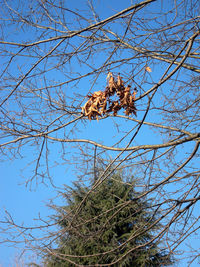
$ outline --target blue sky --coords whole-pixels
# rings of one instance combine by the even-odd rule
[[[52,167],[50,171],[53,178],[54,187],[51,186],[51,182],[47,178],[42,184],[40,176],[38,179],[34,178],[32,182],[26,183],[32,177],[33,173],[34,164],[29,164],[35,157],[38,153],[37,148],[31,145],[25,146],[22,150],[22,156],[16,159],[11,157],[0,164],[1,179],[0,200],[0,221],[5,219],[5,209],[11,214],[16,223],[23,224],[28,226],[37,224],[36,219],[40,216],[44,218],[52,214],[52,210],[47,207],[48,201],[54,197],[55,203],[62,203],[57,195],[57,191],[61,188],[63,184],[71,185],[72,181],[76,180],[77,174],[81,172],[81,167],[77,163],[75,168],[66,162],[76,156],[76,162],[78,163],[77,149],[72,146],[67,153],[65,160],[61,159],[59,156],[61,152],[61,147],[58,143],[50,145],[50,150],[49,159]],[[81,126],[81,134],[77,133],[74,135],[83,138],[89,138],[99,141],[103,140],[106,145],[114,144],[123,133],[113,129],[113,124],[117,123],[123,125],[121,118],[110,118],[98,122],[93,121]],[[104,19],[129,6],[137,1],[123,0],[111,1],[95,1],[94,4],[97,13],[100,14],[100,19]],[[18,250],[13,247],[12,243],[8,245],[4,243],[0,245],[0,267],[12,266],[15,255],[18,255]],[[147,139],[152,144],[158,143],[163,138],[156,133],[149,138],[149,132],[142,129],[142,135],[135,140],[136,144],[141,144],[145,143]],[[158,81],[163,71],[160,65],[152,65],[152,74],[148,74],[146,79],[149,83]],[[49,83],[66,80],[65,73],[62,74],[54,71],[47,76]],[[104,89],[106,83],[105,74],[102,74],[91,89],[93,91]],[[69,8],[78,9],[81,7],[83,10],[87,10],[86,1],[79,0],[69,2]],[[85,95],[93,82],[89,78],[84,80],[81,84],[79,93]],[[13,67],[13,73],[20,75],[21,70],[25,74],[32,61],[28,59],[24,62],[22,70]],[[22,36],[13,28],[13,32],[8,33],[11,39],[15,36],[19,41]],[[34,40],[34,33],[27,33],[23,36],[24,40],[29,39]],[[151,11],[157,12],[160,8],[156,2],[151,5]],[[82,67],[77,63],[72,62],[73,67],[79,71],[83,71]],[[129,131],[133,126],[132,122],[126,121],[125,126]],[[100,56],[95,58],[99,63],[105,59]],[[182,260],[179,266],[187,266],[186,261]],[[66,94],[70,91],[71,87],[66,85]],[[192,244],[198,243],[198,240],[191,240]],[[7,233],[0,233],[6,239]],[[19,1],[13,1],[13,5],[17,5]],[[195,262],[190,266],[195,267],[197,263]],[[138,111],[138,119],[142,113]],[[164,9],[165,2],[161,0]],[[116,154],[110,152],[110,157]],[[156,122],[156,113],[153,119]],[[43,159],[41,164],[45,163],[45,159]],[[154,100],[159,103],[159,98]],[[42,85],[44,81],[39,81]],[[152,118],[147,117],[147,121]],[[69,15],[69,20],[72,18]],[[126,68],[123,69],[126,73]],[[129,136],[124,142],[128,140]]]

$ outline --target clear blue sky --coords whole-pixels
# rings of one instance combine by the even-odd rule
[[[7,160],[1,163],[0,164],[1,181],[0,194],[0,220],[4,220],[6,210],[10,213],[15,221],[20,224],[23,223],[28,226],[35,225],[34,219],[40,215],[42,218],[52,214],[52,210],[47,207],[48,200],[54,198],[57,194],[55,188],[51,187],[49,182],[45,185],[34,180],[32,184],[26,185],[25,180],[32,175],[31,169],[32,168],[26,165],[32,160],[32,156],[34,152],[34,148],[24,148],[23,154],[22,158]],[[135,1],[125,0],[112,0],[108,1],[95,1],[97,13],[104,19],[121,10],[128,7],[131,3],[135,3]],[[66,184],[70,185],[72,181],[76,179],[76,173],[72,166],[64,165],[60,165],[59,167],[55,167],[51,172],[53,177],[54,183],[58,188],[63,186],[61,184]],[[13,247],[12,244],[7,245],[4,243],[0,245],[0,267],[12,266],[15,255],[18,255],[18,250]],[[92,121],[84,130],[83,128],[82,138],[95,135],[96,140],[101,139],[102,137],[102,126],[101,122]],[[104,130],[104,140],[108,145],[114,134],[109,121],[103,126],[106,127],[106,133]],[[155,136],[150,139],[147,133],[146,137],[144,131],[143,134],[142,139],[138,139],[137,142],[143,142],[148,137],[151,143],[157,142],[159,136]],[[82,0],[78,0],[76,1],[72,1],[69,5],[74,8],[84,7],[83,3],[87,2]],[[53,156],[55,153],[55,160],[59,160],[59,154],[56,146],[51,146]],[[155,66],[156,70],[152,75],[155,81],[161,74]],[[183,259],[178,266],[187,266],[185,261]],[[152,9],[157,9],[156,4],[152,4]],[[99,82],[103,85],[106,82],[103,79]],[[2,237],[6,238],[6,233],[1,233]],[[131,123],[127,123],[127,128],[130,129]],[[198,266],[196,262],[191,265],[193,267]],[[88,84],[84,84],[84,88],[88,88]],[[190,240],[193,244],[198,241]],[[23,166],[27,166],[25,171]],[[54,160],[52,155],[51,157],[52,161]],[[59,198],[56,202],[59,203]],[[15,1],[16,4],[19,1]]]

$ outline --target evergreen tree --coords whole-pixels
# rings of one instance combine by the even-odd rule
[[[81,266],[117,266],[121,267],[162,266],[167,266],[172,264],[174,260],[167,252],[159,248],[161,241],[152,240],[160,226],[159,224],[155,223],[158,215],[150,206],[149,201],[145,200],[137,199],[138,194],[134,188],[134,183],[125,183],[121,173],[114,175],[100,185],[88,195],[77,216],[74,216],[77,208],[86,196],[91,188],[91,186],[83,186],[75,183],[74,188],[69,189],[64,196],[67,201],[67,206],[56,208],[58,215],[59,225],[61,229],[61,234],[57,241],[57,249],[52,250],[52,253],[45,254],[45,266],[54,267]],[[72,257],[74,256],[83,256],[81,257]]]

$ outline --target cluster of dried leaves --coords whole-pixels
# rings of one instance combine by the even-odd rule
[[[122,79],[119,74],[116,80],[113,75],[110,71],[107,76],[108,82],[108,86],[106,86],[106,89],[103,93],[103,91],[97,91],[92,94],[93,95],[88,95],[89,99],[88,100],[82,108],[82,113],[86,116],[88,116],[89,120],[93,119],[97,119],[98,121],[98,116],[100,116],[113,112],[113,115],[116,116],[118,111],[122,109],[125,109],[125,114],[128,116],[133,113],[135,116],[136,114],[136,108],[134,102],[135,100],[136,88],[131,95],[131,86],[129,85],[125,87]],[[116,97],[113,101],[111,98],[112,96],[116,96]]]

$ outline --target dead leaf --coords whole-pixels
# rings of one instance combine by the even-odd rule
[[[147,66],[145,69],[146,71],[150,73],[151,72],[152,72],[151,68]]]
[[[106,91],[95,91],[92,95],[88,95],[88,100],[82,108],[82,113],[86,116],[87,116],[89,120],[94,119],[98,120],[98,116],[101,116],[108,113],[113,112],[113,115],[116,116],[118,111],[123,108],[124,110],[125,108],[125,114],[128,116],[133,113],[136,116],[135,98],[136,91],[134,90],[133,95],[131,92],[131,87],[129,84],[125,89],[124,84],[124,83],[120,75],[118,75],[116,83],[115,79],[112,74],[113,73],[109,72],[107,77],[108,81],[108,85],[105,90]],[[115,94],[117,98],[118,99],[113,101],[111,97]],[[109,103],[109,106],[107,110],[107,107],[107,103]],[[148,67],[150,71],[152,70]],[[148,69],[145,70],[149,71]]]
[[[117,80],[117,85],[120,89],[120,87],[124,87],[123,81],[120,75],[118,75]]]
[[[112,76],[114,75],[110,72],[108,72],[108,74],[106,78],[107,79],[108,79]]]

